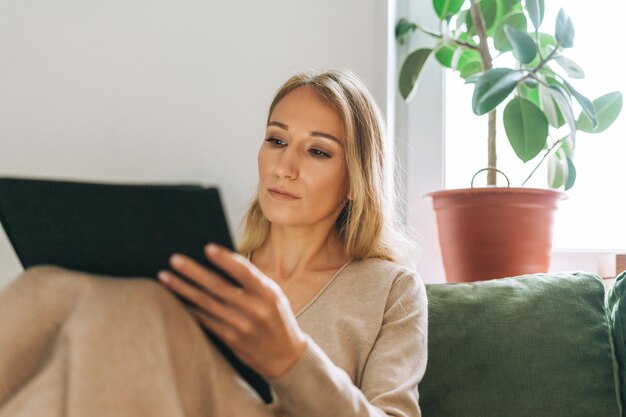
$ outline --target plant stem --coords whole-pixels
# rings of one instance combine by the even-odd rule
[[[470,5],[470,11],[476,32],[479,38],[478,50],[480,54],[484,71],[489,71],[492,67],[492,58],[489,49],[484,19],[477,0],[471,0]],[[488,130],[488,167],[495,169],[488,170],[487,185],[496,185],[496,173],[495,168],[497,167],[496,144],[496,109],[489,111]]]
[[[420,25],[416,23],[414,23],[416,28],[422,32],[430,36],[438,39],[442,39],[444,37],[440,34],[438,34],[426,29]]]
[[[538,31],[536,28],[535,32],[535,36],[537,44],[537,52],[539,56],[541,61],[545,60],[544,59],[541,52],[541,49],[539,45],[540,41],[539,38]]]
[[[455,43],[458,45],[463,46],[467,48],[479,51],[479,47],[478,47],[467,42],[462,41],[455,39],[453,39],[454,43]]]
[[[488,167],[493,169],[488,170],[487,183],[489,185],[496,185],[497,181],[496,177],[497,173],[496,169],[497,165],[496,140],[496,110],[495,108],[488,113]]]
[[[523,83],[526,79],[531,78],[535,79],[536,81],[541,82],[539,78],[534,76],[543,68],[556,52],[556,48],[545,58],[541,60],[539,64],[533,70],[527,69],[522,69],[529,72],[517,83],[519,84]],[[559,76],[561,79],[565,79],[562,76],[555,72],[553,72],[555,76]],[[541,83],[548,87],[550,86],[545,83]],[[557,46],[558,48],[558,43]]]
[[[553,150],[567,138],[567,135],[554,143],[547,151],[542,158],[529,175],[524,181],[521,185],[523,187],[526,183],[532,176],[541,165],[548,155],[550,155]]]
[[[443,39],[443,35],[435,33],[427,29],[426,29],[418,24],[415,24],[416,28],[423,33],[439,40]],[[453,38],[452,40],[455,44],[471,49],[476,50],[480,49],[475,45],[473,45],[467,42],[456,39]]]
[[[558,42],[554,50],[550,52],[550,54],[545,58],[541,60],[537,67],[532,70],[530,73],[535,74],[545,66],[548,61],[552,58],[557,51],[559,46]]]
[[[536,68],[524,77],[524,79],[531,77],[541,84],[547,88],[551,88],[548,84],[539,78],[534,76],[552,57],[556,52],[558,48],[559,44],[557,46],[546,58],[543,58]],[[529,180],[534,174],[544,161],[552,152],[555,148],[568,138],[568,135],[555,142],[549,149],[548,149],[539,162],[524,181],[521,185],[523,187]],[[558,73],[553,73],[557,76],[562,77]]]

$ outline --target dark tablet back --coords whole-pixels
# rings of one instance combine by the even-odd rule
[[[209,268],[216,270],[207,260],[203,248],[209,242],[215,242],[232,250],[233,246],[217,188],[186,184],[121,184],[0,177],[0,220],[23,267],[48,264],[85,272],[120,277],[144,277],[156,279],[158,270],[169,268],[169,258],[173,252],[183,253]],[[206,332],[231,363],[268,403],[271,398],[268,386],[257,374],[240,362],[224,344]]]
[[[14,178],[0,178],[0,219],[20,261],[24,268],[40,264],[52,264],[86,272],[124,277],[155,277],[159,269],[167,268],[169,256],[175,252],[183,253],[203,263],[208,263],[202,249],[210,240],[232,249],[232,243],[217,189],[193,185],[157,185],[93,183]]]

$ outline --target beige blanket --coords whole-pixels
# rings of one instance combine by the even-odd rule
[[[275,415],[233,370],[205,336],[193,317],[175,297],[155,281],[146,279],[122,279],[84,274],[55,267],[38,267],[30,269],[0,292],[0,417],[105,416],[127,417],[192,416],[271,416]]]

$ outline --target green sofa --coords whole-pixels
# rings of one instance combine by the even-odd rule
[[[429,358],[426,373],[419,387],[421,405],[424,417],[576,417],[625,417],[622,406],[626,401],[626,271],[619,275],[606,293],[603,281],[596,275],[585,273],[538,274],[473,283],[427,284],[429,303]]]

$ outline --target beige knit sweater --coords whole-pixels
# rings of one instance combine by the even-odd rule
[[[0,292],[0,417],[111,417],[182,417],[289,416],[294,417],[349,416],[420,416],[416,386],[425,371],[426,359],[427,316],[425,289],[417,275],[393,263],[376,260],[358,260],[344,266],[297,315],[297,320],[308,335],[308,345],[304,355],[287,374],[270,381],[276,402],[266,407],[255,393],[235,372],[206,337],[182,303],[153,279],[122,280],[111,277],[90,275],[54,267],[33,268]]]
[[[419,416],[417,385],[425,371],[427,356],[427,300],[424,285],[415,273],[391,262],[370,259],[352,261],[341,269],[296,316],[301,327],[310,336],[305,354],[287,374],[269,381],[276,399],[271,406],[278,414],[302,417],[337,416]]]

